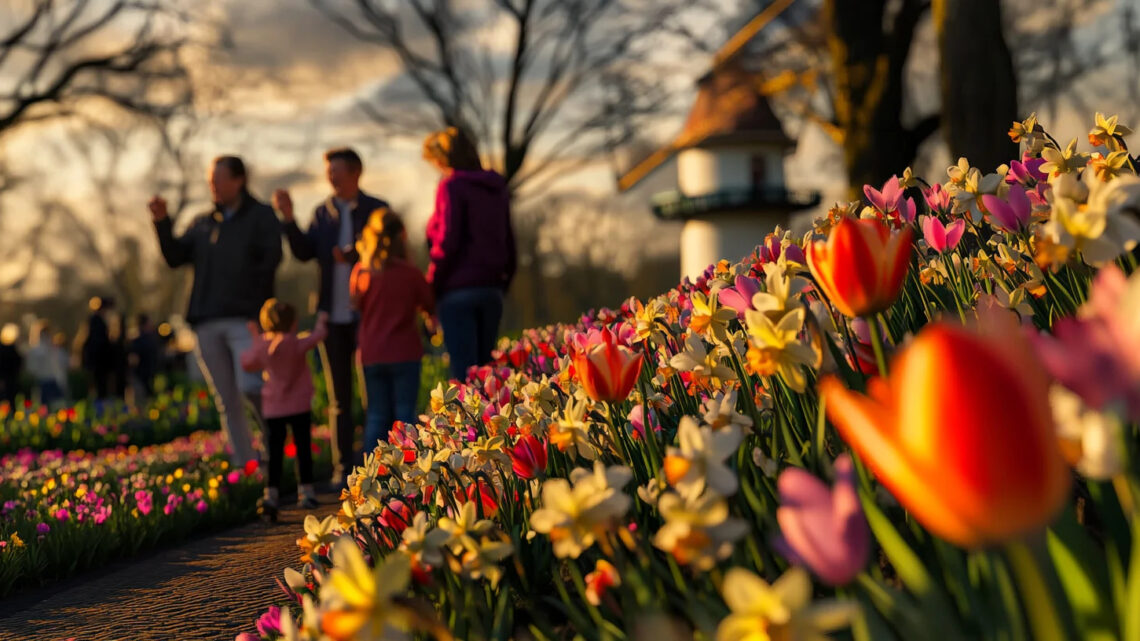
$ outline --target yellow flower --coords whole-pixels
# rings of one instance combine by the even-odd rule
[[[727,496],[736,492],[738,482],[736,476],[724,462],[736,452],[743,438],[740,429],[733,424],[716,431],[708,426],[702,426],[689,415],[681,419],[677,432],[679,447],[669,447],[664,458],[664,467],[666,478],[670,484],[683,494],[696,497],[707,487],[721,495]]]
[[[790,277],[785,253],[775,262],[771,262],[764,265],[765,277],[765,291],[759,292],[754,295],[751,302],[754,309],[765,314],[774,321],[779,321],[784,315],[791,301],[797,297],[808,287],[809,283],[806,279],[799,277]]]
[[[690,327],[695,334],[708,337],[712,340],[723,342],[727,339],[727,323],[737,316],[734,309],[719,306],[717,297],[706,297],[702,292],[694,292],[691,298],[692,306],[690,321]]]
[[[1088,169],[1092,171],[1094,176],[1102,181],[1106,182],[1123,175],[1127,174],[1125,167],[1129,158],[1127,150],[1114,151],[1103,157],[1099,154],[1094,154],[1088,163]]]
[[[1088,135],[1089,143],[1095,146],[1105,146],[1113,150],[1122,150],[1118,138],[1132,134],[1131,128],[1118,124],[1118,114],[1106,118],[1101,112],[1095,112],[1095,125]]]
[[[1081,251],[1086,262],[1095,265],[1110,261],[1126,251],[1130,251],[1140,240],[1140,223],[1128,212],[1134,208],[1140,208],[1140,178],[1129,175],[1104,183],[1094,180],[1089,185],[1087,203],[1078,203],[1067,197],[1053,197],[1052,217],[1043,225],[1043,231],[1053,243]]]
[[[438,528],[449,536],[444,544],[451,548],[454,553],[459,554],[462,548],[475,545],[472,537],[485,535],[494,528],[494,522],[488,519],[479,519],[475,501],[466,501],[458,511],[455,518],[443,517],[439,519]]]
[[[745,318],[751,345],[748,355],[750,365],[754,372],[765,377],[779,373],[789,387],[798,392],[803,392],[807,382],[802,366],[817,366],[818,354],[810,345],[799,342],[798,336],[804,324],[805,312],[801,307],[784,314],[776,323],[766,314],[751,310],[746,312]]]
[[[306,539],[315,546],[325,545],[333,542],[338,537],[336,516],[332,515],[326,517],[322,520],[318,520],[316,516],[311,514],[306,516],[304,523],[304,529],[306,533]]]
[[[1040,129],[1037,123],[1036,113],[1032,113],[1025,121],[1013,123],[1008,133],[1012,142],[1019,143],[1032,137],[1033,132]]]
[[[531,515],[530,524],[535,531],[548,535],[552,542],[555,556],[559,558],[578,558],[583,551],[593,545],[598,536],[613,526],[615,521],[626,514],[632,499],[621,490],[632,479],[632,470],[623,466],[606,467],[598,460],[592,471],[582,468],[573,469],[569,482],[563,478],[548,479],[542,485],[542,507]]]
[[[551,443],[561,451],[572,457],[580,456],[588,460],[594,460],[597,456],[597,449],[589,438],[590,423],[586,421],[586,413],[588,409],[588,402],[584,399],[577,400],[571,397],[567,402],[564,408],[559,412],[557,421],[550,426],[549,437]]]
[[[407,638],[407,618],[404,610],[393,602],[393,598],[406,592],[410,579],[410,562],[403,554],[392,554],[379,561],[375,570],[369,567],[353,538],[343,537],[335,542],[332,552],[333,566],[321,588],[320,597],[322,610],[321,625],[323,632],[335,641],[356,641]]]
[[[1076,151],[1077,138],[1073,138],[1064,151],[1051,147],[1046,147],[1041,152],[1041,156],[1047,161],[1040,166],[1040,171],[1052,176],[1075,172],[1086,165],[1088,161],[1088,154]]]
[[[824,641],[828,640],[827,632],[848,626],[859,612],[856,603],[841,601],[830,601],[811,604],[812,585],[806,570],[794,566],[771,585],[748,570],[735,567],[727,571],[721,592],[732,613],[718,625],[716,641]]]
[[[184,475],[184,472],[182,468],[177,468],[174,472],[174,478],[177,479],[182,479]]]
[[[722,364],[719,347],[708,352],[701,337],[691,332],[685,341],[685,349],[671,358],[668,365],[679,371],[687,371],[691,373],[695,384],[699,386],[718,388],[723,387],[724,382],[735,380],[736,376],[732,369]]]
[[[24,543],[17,533],[13,533],[11,537],[11,541],[12,545],[16,548],[22,548],[26,545]]]
[[[728,503],[723,497],[712,492],[707,492],[698,496],[685,496],[670,492],[659,497],[658,508],[666,523],[655,534],[653,541],[654,546],[673,555],[679,563],[704,571],[711,569],[717,562],[731,555],[734,542],[747,533],[748,527],[744,521],[729,516]]]
[[[440,549],[450,537],[450,533],[440,528],[432,529],[428,521],[427,513],[417,512],[412,522],[402,533],[402,542],[399,548],[410,556],[412,562],[435,566],[442,563]]]

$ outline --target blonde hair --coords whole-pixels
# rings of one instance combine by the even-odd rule
[[[400,216],[387,208],[381,207],[372,212],[357,244],[361,262],[368,268],[375,270],[383,269],[392,257],[407,259],[407,250],[404,238],[405,226]]]
[[[482,164],[475,145],[469,136],[461,129],[454,127],[447,128],[430,134],[425,138],[423,145],[423,158],[443,168],[455,170],[482,170]]]
[[[260,311],[259,318],[260,324],[264,332],[286,333],[292,331],[296,318],[295,310],[290,304],[271,297],[263,305]]]

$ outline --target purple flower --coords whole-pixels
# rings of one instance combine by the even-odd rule
[[[270,606],[266,612],[262,614],[256,623],[256,628],[263,637],[274,636],[280,635],[282,632],[280,627],[281,615],[280,609],[276,606]]]
[[[718,291],[718,299],[722,306],[731,308],[737,312],[738,318],[743,319],[746,311],[752,309],[752,299],[755,294],[762,291],[760,280],[740,275],[735,278],[734,287],[724,288]]]
[[[42,522],[37,524],[36,529],[37,533],[41,535],[47,534],[51,529],[47,523]]]
[[[1007,202],[990,194],[982,194],[982,203],[991,216],[991,220],[998,228],[1015,233],[1024,228],[1029,221],[1032,213],[1032,207],[1030,201],[1021,185],[1014,184],[1010,189]]]
[[[802,468],[790,468],[781,473],[777,483],[781,504],[777,511],[777,518],[782,534],[773,541],[777,550],[792,562],[807,566],[824,582],[835,586],[848,584],[866,565],[870,547],[870,533],[856,492],[854,467],[850,457],[844,453],[835,462],[836,482],[832,489]]]
[[[945,226],[936,216],[925,216],[922,221],[922,228],[925,240],[931,248],[940,253],[955,249],[962,237],[965,230],[965,221],[960,218]]]
[[[1046,181],[1047,177],[1045,173],[1040,171],[1040,167],[1046,162],[1044,158],[1035,158],[1030,156],[1027,151],[1023,156],[1022,161],[1012,161],[1008,172],[1005,178],[1005,182],[1011,185],[1017,183],[1028,187]]]

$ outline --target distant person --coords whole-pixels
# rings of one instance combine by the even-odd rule
[[[259,503],[259,512],[268,519],[276,520],[278,509],[287,432],[291,429],[295,448],[298,480],[298,506],[312,510],[318,505],[314,488],[311,442],[311,407],[314,391],[306,353],[317,346],[327,335],[327,312],[319,312],[314,330],[303,338],[296,336],[296,314],[293,307],[276,299],[268,299],[261,310],[259,323],[250,321],[247,328],[253,343],[241,356],[242,367],[247,372],[263,373],[262,412],[266,423],[268,448],[268,481],[263,498]]]
[[[122,401],[126,399],[126,394],[129,384],[129,348],[126,333],[126,318],[121,314],[113,314],[109,319],[111,378],[111,388],[114,398]]]
[[[261,376],[242,372],[239,356],[249,348],[252,340],[246,327],[247,322],[258,318],[262,304],[273,296],[275,271],[282,257],[280,225],[271,207],[253,197],[248,190],[248,176],[244,162],[236,156],[221,156],[212,163],[209,173],[209,183],[214,202],[213,210],[196,218],[182,235],[175,236],[165,200],[156,195],[149,204],[162,253],[169,266],[193,265],[194,278],[186,317],[196,336],[196,352],[231,447],[233,463],[240,466],[258,458],[242,400],[248,400],[259,420]]]
[[[27,354],[27,369],[35,385],[35,401],[50,407],[61,403],[65,398],[67,386],[68,355],[65,349],[55,343],[50,324],[45,319],[34,323],[30,337],[30,347]]]
[[[420,270],[407,260],[407,237],[405,227],[399,216],[386,210],[379,210],[373,213],[358,245],[361,258],[352,272],[352,295],[361,315],[359,341],[367,398],[364,451],[371,452],[379,441],[386,440],[394,420],[414,424],[421,377],[421,364],[424,352],[418,321],[420,313],[433,314],[435,305],[431,289]]]
[[[484,170],[474,145],[462,130],[452,127],[427,136],[422,155],[443,174],[437,188],[434,212],[428,222],[426,232],[431,262],[427,275],[435,293],[445,343],[450,359],[450,370],[452,378],[464,380],[471,366],[488,364],[498,337],[504,296],[516,271],[517,256],[510,214],[510,193],[505,179],[494,171]]]
[[[272,200],[284,220],[283,228],[293,255],[300,261],[317,260],[320,278],[317,310],[329,313],[328,335],[319,350],[328,393],[328,421],[332,430],[333,470],[332,485],[340,485],[360,459],[354,450],[355,427],[352,414],[352,392],[358,319],[350,303],[349,280],[353,265],[358,259],[355,245],[370,214],[378,209],[387,207],[387,203],[360,190],[360,182],[363,166],[360,156],[351,148],[329,150],[324,156],[326,176],[333,193],[316,208],[307,230],[302,233],[294,217],[294,206],[287,191],[277,190]]]
[[[153,323],[147,314],[139,314],[136,318],[137,334],[131,341],[129,349],[130,359],[130,375],[131,385],[136,406],[144,404],[154,395],[154,380],[158,373],[160,359],[161,339]]]
[[[23,359],[17,347],[20,331],[18,326],[13,323],[7,323],[0,331],[0,399],[14,405],[20,390],[20,379],[23,368]]]
[[[88,319],[81,351],[81,364],[88,377],[88,395],[94,398],[99,406],[113,396],[114,378],[114,357],[108,317],[115,301],[109,297],[93,297],[89,303],[91,314]]]

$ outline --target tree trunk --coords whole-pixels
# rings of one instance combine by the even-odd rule
[[[1016,157],[1017,149],[1006,134],[1011,122],[1020,119],[1017,104],[1017,85],[1012,57],[1002,31],[1001,3],[994,0],[934,0],[934,18],[940,47],[943,131],[953,159],[966,156],[971,164],[986,172]]]
[[[906,0],[895,15],[889,33],[884,30],[886,2],[882,0],[828,0],[825,9],[831,29],[830,42],[836,87],[834,103],[837,123],[843,133],[843,150],[852,194],[861,193],[862,184],[880,185],[891,175],[901,173],[913,160],[922,141],[938,128],[937,116],[925,118],[910,128],[902,123],[904,67],[917,25],[927,8],[927,4],[914,0]]]

